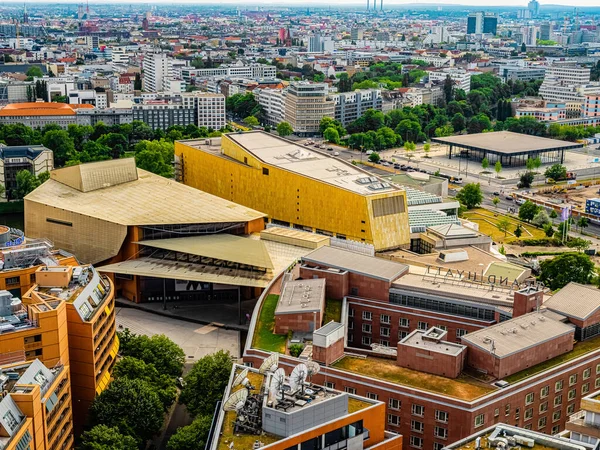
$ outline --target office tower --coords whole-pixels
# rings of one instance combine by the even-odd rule
[[[528,4],[528,9],[530,12],[532,17],[534,17],[538,15],[539,9],[539,2],[536,0],[530,0]]]
[[[551,38],[551,32],[552,28],[550,22],[545,22],[540,25],[540,39],[543,40],[550,40]]]
[[[318,133],[320,122],[323,117],[329,117],[334,118],[335,110],[335,106],[334,102],[328,95],[328,85],[324,83],[295,82],[291,84],[288,89],[286,97],[286,103],[285,120],[291,125],[295,132],[301,135],[312,135]]]
[[[143,63],[144,77],[144,89],[149,92],[157,92],[162,91],[165,78],[169,77],[170,65],[170,61],[165,53],[152,53],[145,56]]]
[[[474,13],[470,13],[467,18],[467,34],[491,34],[495,35],[497,31],[498,15],[494,13],[480,12],[476,12]]]

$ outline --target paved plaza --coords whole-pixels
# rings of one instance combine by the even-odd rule
[[[228,350],[235,358],[240,356],[239,332],[234,330],[228,330],[210,325],[201,325],[158,315],[152,313],[131,308],[118,308],[116,310],[116,319],[118,330],[129,328],[133,333],[151,336],[157,334],[165,334],[184,350],[188,362],[193,362],[207,355],[220,350]]]

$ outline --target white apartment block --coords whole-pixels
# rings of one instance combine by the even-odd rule
[[[103,92],[97,92],[94,90],[73,90],[68,92],[68,104],[90,104],[94,106],[98,109],[104,109],[108,107],[108,100],[107,93]]]
[[[285,91],[282,89],[274,89],[266,88],[264,89],[255,89],[253,92],[257,102],[261,105],[263,113],[262,115],[265,123],[272,126],[275,126],[284,121],[285,111]]]
[[[574,84],[570,84],[566,82],[545,79],[539,90],[539,95],[545,100],[550,102],[565,103],[576,103],[583,104],[586,95],[597,95],[600,91],[600,83]]]
[[[473,73],[462,69],[444,69],[437,71],[428,71],[429,81],[432,82],[438,81],[443,83],[449,75],[454,84],[456,88],[461,89],[466,93],[470,92],[471,79]]]
[[[111,54],[111,61],[113,66],[118,65],[127,65],[131,56],[133,56],[132,52],[131,52],[125,47],[113,47]]]
[[[184,80],[170,77],[164,79],[163,86],[163,90],[167,93],[173,94],[180,93],[184,93],[186,90],[186,84]]]
[[[243,65],[239,64],[231,65],[222,65],[217,68],[205,69],[183,68],[180,70],[182,78],[188,83],[189,83],[196,79],[233,77],[240,78],[249,78],[253,79],[262,78],[276,78],[276,67],[268,65],[255,63],[257,64]]]
[[[197,113],[197,126],[210,128],[216,130],[218,130],[226,126],[225,96],[221,94],[214,94],[198,92],[193,92],[195,93],[185,94],[193,96]]]
[[[150,53],[145,55],[143,62],[143,69],[144,73],[143,76],[144,90],[151,92],[159,92],[163,90],[165,79],[169,77],[170,73],[170,60],[165,53]]]
[[[565,64],[555,63],[546,68],[545,79],[566,82],[564,83],[575,85],[582,85],[590,83],[590,69],[573,64]]]

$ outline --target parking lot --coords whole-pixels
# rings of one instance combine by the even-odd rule
[[[188,362],[193,362],[202,357],[220,350],[228,350],[235,358],[240,356],[239,331],[228,330],[210,325],[201,325],[158,315],[131,308],[116,308],[116,317],[117,329],[121,331],[125,328],[129,328],[133,333],[151,336],[157,334],[165,334],[184,350]]]

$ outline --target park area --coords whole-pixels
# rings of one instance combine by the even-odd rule
[[[463,218],[479,225],[479,231],[491,237],[495,242],[508,243],[521,239],[545,239],[546,235],[543,229],[539,228],[513,217],[503,214],[482,208],[477,208],[466,211],[463,215]],[[502,231],[499,227],[504,218],[508,226],[506,232]],[[523,233],[519,239],[514,232],[519,224]]]

